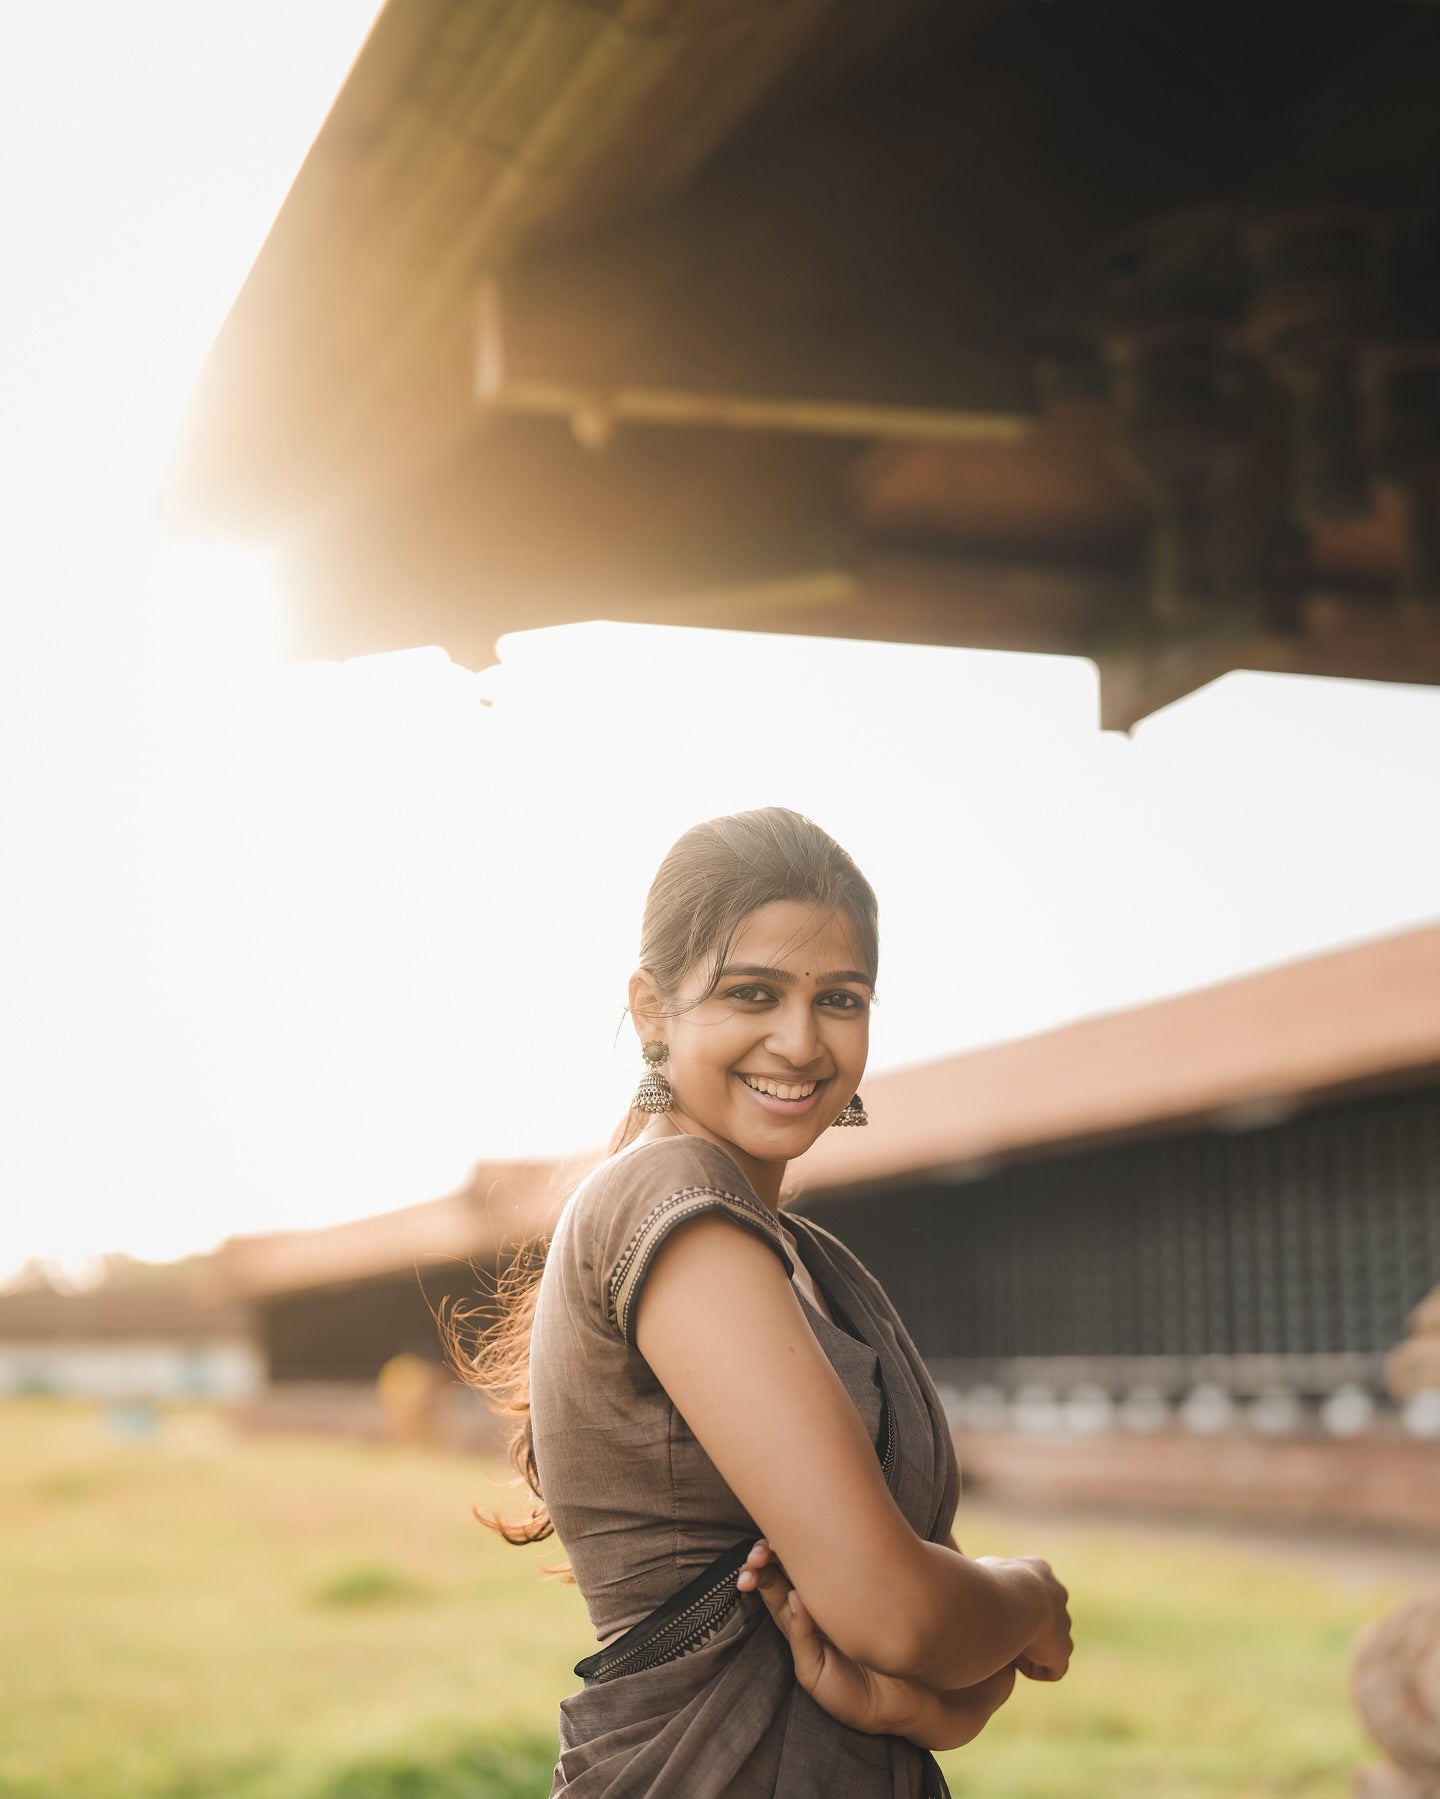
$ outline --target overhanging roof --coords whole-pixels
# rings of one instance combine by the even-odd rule
[[[342,656],[432,642],[481,667],[502,631],[593,616],[1088,654],[1100,663],[1105,722],[1121,726],[1231,667],[1440,681],[1440,444],[1427,420],[1440,404],[1436,218],[1440,216],[1440,16],[1403,0],[1323,0],[1297,29],[1291,8],[1214,0],[1199,12],[1125,0],[1076,7],[1004,0],[388,0],[223,331],[201,381],[173,502],[181,515],[269,540],[292,592],[287,636],[294,655]]]

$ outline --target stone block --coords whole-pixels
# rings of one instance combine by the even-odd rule
[[[1371,1739],[1387,1752],[1395,1769],[1410,1779],[1416,1799],[1440,1798],[1440,1591],[1425,1593],[1401,1606],[1364,1632],[1357,1643],[1352,1670],[1352,1689],[1356,1712]]]

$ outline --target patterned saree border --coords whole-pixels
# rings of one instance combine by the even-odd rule
[[[617,1258],[609,1280],[607,1306],[609,1316],[627,1342],[634,1346],[633,1321],[635,1299],[651,1261],[669,1232],[688,1219],[709,1210],[729,1210],[736,1222],[763,1238],[783,1259],[788,1270],[794,1270],[772,1214],[758,1201],[714,1186],[681,1188],[657,1204],[646,1214]]]

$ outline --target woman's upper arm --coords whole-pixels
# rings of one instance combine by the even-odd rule
[[[778,1258],[761,1240],[722,1216],[707,1212],[670,1234],[653,1259],[636,1302],[635,1341],[641,1353],[733,1492],[764,1533],[823,1630],[843,1651],[878,1666],[902,1665],[908,1653],[907,1619],[922,1601],[926,1572],[922,1545],[893,1503],[859,1413],[816,1340]]]

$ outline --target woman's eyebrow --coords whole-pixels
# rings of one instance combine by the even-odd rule
[[[780,984],[793,984],[800,978],[788,971],[761,965],[728,965],[719,971],[717,980],[739,976],[764,979]],[[817,985],[836,983],[851,983],[863,985],[873,989],[874,983],[870,976],[856,970],[839,970],[822,973],[814,977]]]

